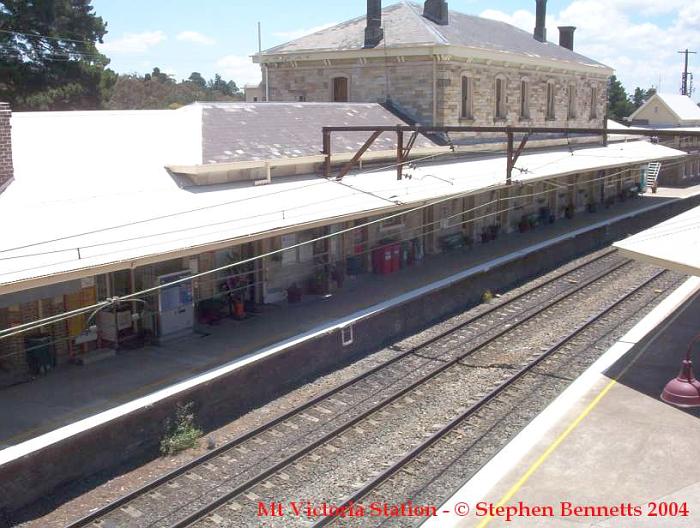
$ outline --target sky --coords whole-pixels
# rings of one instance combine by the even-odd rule
[[[188,0],[92,0],[96,13],[107,22],[108,32],[100,49],[112,59],[111,68],[120,73],[146,73],[156,66],[178,79],[186,78],[195,70],[210,79],[216,72],[240,85],[260,82],[260,70],[249,58],[258,48],[257,23],[262,23],[262,44],[265,49],[309,33],[364,14],[366,9],[366,0],[199,0],[195,2]],[[558,43],[558,25],[576,25],[576,51],[614,68],[630,93],[637,85],[645,89],[654,86],[664,92],[679,93],[683,58],[677,51],[688,48],[700,52],[700,2],[696,0],[549,0],[548,5],[548,39]],[[535,24],[535,0],[449,0],[450,9],[504,21],[531,32]],[[691,55],[689,70],[697,72],[697,89],[693,99],[700,101],[700,55]],[[384,5],[393,4],[396,0],[385,0]]]

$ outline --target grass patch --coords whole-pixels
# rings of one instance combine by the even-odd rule
[[[190,403],[186,404],[178,404],[175,419],[168,419],[166,422],[165,433],[160,445],[161,454],[164,456],[170,456],[188,449],[194,448],[203,434],[202,430],[194,425],[195,417],[192,410],[193,404]]]

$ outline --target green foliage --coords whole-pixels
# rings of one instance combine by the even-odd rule
[[[0,53],[0,100],[9,102],[15,110],[44,110],[93,109],[100,108],[104,101],[104,93],[113,81],[113,74],[104,68],[110,61],[97,50],[96,43],[101,42],[106,32],[106,23],[92,11],[91,0],[4,0],[0,5]]]
[[[137,109],[174,109],[198,101],[242,101],[242,94],[233,81],[224,81],[218,73],[213,80],[206,81],[198,72],[193,72],[187,80],[178,82],[158,68],[154,68],[153,72],[142,76],[134,74],[128,75],[120,75],[111,90],[109,99],[106,104],[107,108],[116,110]]]
[[[656,93],[656,89],[653,87],[647,90],[637,87],[632,97],[632,102],[635,108],[635,109],[639,109],[642,105]]]
[[[163,456],[173,455],[196,446],[197,442],[202,436],[202,431],[194,425],[194,415],[192,411],[193,403],[179,404],[176,411],[176,416],[174,420],[169,419],[166,423],[166,429],[164,438],[161,441],[160,449]]]
[[[609,81],[608,90],[608,117],[617,121],[621,121],[633,113],[635,109],[633,102],[629,98],[628,94],[622,84],[617,78],[616,76],[612,76]]]

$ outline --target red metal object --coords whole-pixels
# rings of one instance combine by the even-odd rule
[[[675,406],[685,408],[700,407],[700,382],[695,377],[692,365],[691,356],[693,347],[700,339],[700,333],[689,345],[681,370],[678,376],[667,383],[661,395],[661,399],[665,402]]]
[[[395,244],[391,246],[392,258],[392,266],[391,271],[396,272],[400,270],[401,266],[401,248],[400,244]]]

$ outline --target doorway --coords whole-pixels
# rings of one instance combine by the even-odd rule
[[[333,102],[348,102],[348,96],[349,92],[348,87],[348,78],[344,77],[337,77],[333,79]]]

